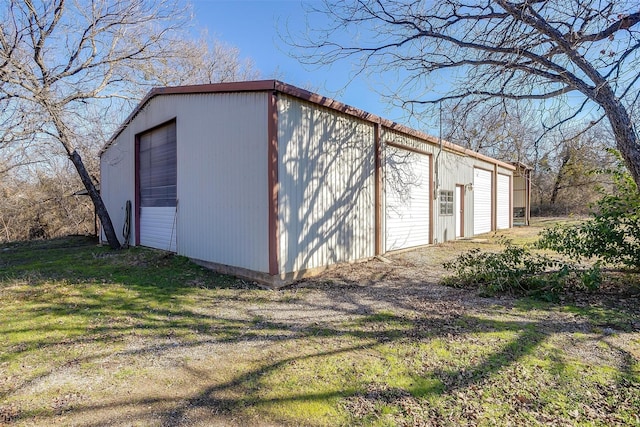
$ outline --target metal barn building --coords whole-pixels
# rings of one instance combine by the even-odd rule
[[[523,225],[528,226],[530,222],[531,190],[531,176],[532,168],[522,163],[514,163],[515,169],[513,176],[513,225]]]
[[[150,92],[101,151],[101,193],[116,229],[123,229],[127,201],[131,201],[131,244],[169,250],[214,269],[276,286],[315,273],[331,265],[365,259],[389,252],[480,234],[512,226],[512,191],[514,166],[462,148],[316,94],[273,80],[161,88]]]

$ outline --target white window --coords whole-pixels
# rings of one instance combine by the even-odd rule
[[[440,215],[453,215],[454,211],[454,192],[447,190],[440,190]]]

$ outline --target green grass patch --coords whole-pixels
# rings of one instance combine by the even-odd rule
[[[596,302],[552,303],[528,298],[496,300],[476,308],[469,302],[462,311],[423,308],[429,296],[396,299],[400,290],[361,296],[367,309],[357,309],[338,298],[349,291],[310,287],[268,291],[196,266],[184,258],[141,248],[115,252],[80,237],[5,245],[0,252],[0,421],[17,425],[76,424],[170,425],[196,419],[205,424],[298,425],[321,426],[348,425],[377,426],[418,425],[582,425],[587,426],[640,425],[640,336],[637,329],[638,301],[627,294],[624,305]],[[456,298],[435,307],[459,304],[460,293]]]

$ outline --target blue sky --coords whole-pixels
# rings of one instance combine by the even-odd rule
[[[368,112],[402,123],[407,123],[401,110],[395,109],[390,110],[389,105],[382,100],[375,90],[373,81],[369,82],[365,77],[358,77],[351,82],[352,65],[347,62],[336,63],[331,67],[316,69],[302,64],[290,55],[294,52],[278,35],[288,28],[291,33],[304,32],[306,28],[306,16],[301,0],[192,0],[196,29],[206,28],[211,36],[217,40],[239,47],[242,56],[252,59],[264,78],[275,78],[299,87],[306,88]]]
[[[190,0],[195,17],[195,30],[206,29],[211,37],[239,48],[242,56],[252,59],[263,78],[276,78],[290,84],[313,91],[374,114],[437,135],[439,126],[436,117],[428,123],[410,120],[404,112],[398,108],[392,108],[376,91],[376,81],[382,81],[382,77],[370,79],[364,76],[352,77],[355,66],[345,60],[330,67],[316,69],[302,64],[291,55],[297,53],[282,40],[279,34],[284,33],[288,28],[291,34],[305,32],[308,18],[303,3],[320,6],[319,0]],[[569,105],[577,105],[583,98],[579,95],[571,95],[561,100]],[[314,26],[323,28],[322,15],[314,14]],[[586,116],[594,115],[594,111],[589,110],[582,113]],[[395,77],[384,75],[384,81]]]

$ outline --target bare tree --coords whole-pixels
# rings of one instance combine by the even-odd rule
[[[505,102],[492,105],[481,105],[471,109],[456,102],[450,107],[445,103],[442,121],[444,138],[454,143],[501,160],[513,162],[519,162],[532,165],[535,158],[535,148],[541,130],[532,119],[533,113],[522,108],[516,102]]]
[[[53,139],[72,162],[95,207],[110,246],[116,249],[120,246],[104,203],[77,149],[77,142],[83,138],[84,113],[90,103],[111,98],[126,98],[139,88],[136,83],[144,80],[144,66],[177,55],[171,36],[185,23],[180,18],[182,10],[175,0],[10,0],[0,7],[0,19],[3,23],[0,33],[0,101],[4,105],[3,119],[10,119],[20,135],[3,135],[3,141],[15,141],[16,137],[27,139],[32,145]]]
[[[636,183],[640,186],[640,143],[631,116],[638,103],[640,55],[640,11],[636,1],[627,0],[413,0],[324,0],[322,7],[311,10],[329,16],[330,27],[311,28],[307,42],[293,44],[307,49],[306,62],[316,64],[325,64],[347,58],[358,58],[361,72],[394,72],[400,84],[390,87],[402,104],[410,107],[434,105],[442,101],[471,100],[479,102],[496,98],[540,101],[549,106],[552,99],[559,100],[552,122],[545,123],[549,129],[576,118],[583,118],[590,106],[594,106],[610,125],[618,147]],[[579,95],[577,101],[568,98],[571,93]],[[311,18],[310,23],[328,22]]]
[[[148,70],[150,80],[156,85],[167,86],[229,82],[257,79],[261,75],[250,58],[240,58],[240,51],[237,47],[209,38],[205,31],[199,39],[184,39],[176,42],[179,46],[180,55],[163,61],[150,64],[153,68]]]
[[[616,157],[611,154],[612,142],[611,135],[601,126],[591,127],[588,131],[571,134],[556,133],[553,143],[549,144],[546,151],[536,166],[533,175],[534,193],[539,209],[545,209],[550,213],[558,213],[571,211],[577,213],[588,213],[589,205],[600,197],[599,188],[611,187],[612,183],[608,175],[595,172],[612,168],[616,162]]]
[[[72,195],[78,188],[78,182],[77,173],[71,164],[59,162],[59,164],[50,165],[50,170],[40,167],[34,168],[33,174],[9,174],[3,177],[0,189],[0,242],[38,238],[45,238],[73,234],[89,234],[94,232],[94,215],[90,200],[83,196]]]

